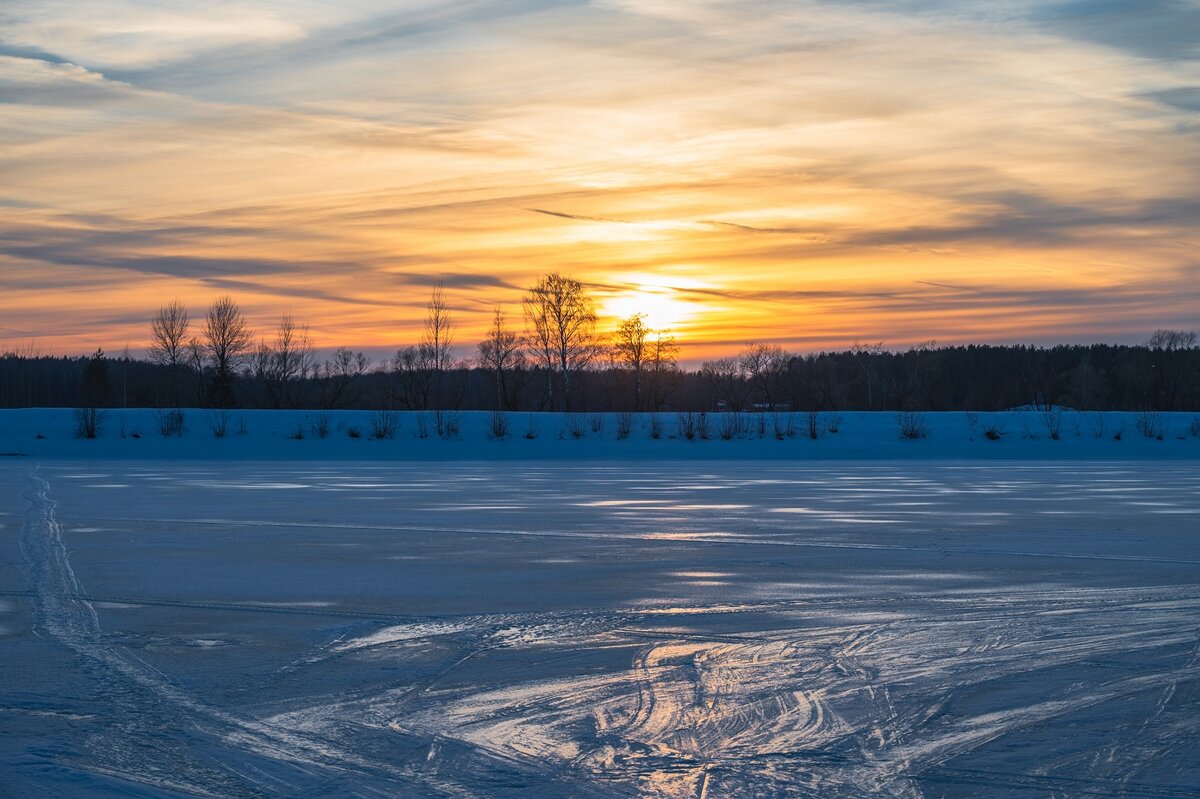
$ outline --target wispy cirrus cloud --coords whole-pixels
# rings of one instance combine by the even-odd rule
[[[1186,278],[1195,261],[1193,223],[1200,208],[1200,128],[1194,3],[1172,0],[810,2],[642,0],[563,4],[528,0],[314,3],[297,0],[163,4],[140,0],[14,0],[0,9],[0,160],[6,217],[0,227],[0,309],[21,331],[54,327],[53,308],[68,306],[101,327],[67,337],[80,348],[112,338],[145,340],[135,312],[170,294],[201,306],[217,291],[237,291],[261,321],[288,309],[311,319],[325,342],[391,346],[411,337],[428,286],[442,281],[461,312],[464,338],[483,329],[491,303],[517,304],[522,287],[549,269],[575,273],[603,299],[664,285],[693,310],[680,336],[699,351],[754,337],[818,346],[863,336],[903,340],[1015,337],[1025,330],[1102,337],[1172,324],[1200,326]]]

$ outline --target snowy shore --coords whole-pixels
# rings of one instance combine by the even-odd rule
[[[1027,411],[919,413],[902,420],[893,412],[822,413],[814,420],[804,413],[615,414],[509,413],[497,416],[489,412],[417,412],[234,410],[223,413],[199,408],[182,410],[182,430],[173,433],[167,413],[150,409],[103,410],[95,438],[80,437],[75,409],[0,409],[0,455],[35,459],[324,460],[803,460],[1006,459],[1039,460],[1187,459],[1200,457],[1200,413],[1064,412]]]

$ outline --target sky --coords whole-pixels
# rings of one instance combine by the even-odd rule
[[[480,338],[497,304],[521,327],[521,295],[541,275],[555,270],[585,282],[598,304],[601,330],[636,311],[677,335],[687,358],[716,356],[765,340],[802,353],[874,340],[898,349],[917,343],[1142,341],[1157,327],[1200,329],[1200,0],[957,1],[594,0],[590,2],[383,0],[6,0],[0,7],[0,349],[22,345],[57,354],[144,347],[156,308],[178,298],[198,317],[215,296],[232,294],[264,337],[285,313],[309,324],[315,344],[385,351],[417,340],[431,286],[444,284],[463,354]]]

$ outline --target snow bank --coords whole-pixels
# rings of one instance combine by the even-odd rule
[[[1057,421],[1031,411],[922,413],[905,421],[924,437],[904,439],[897,414],[889,412],[820,414],[818,438],[811,438],[807,414],[675,414],[607,414],[511,413],[503,416],[507,429],[502,437],[495,434],[490,412],[442,413],[440,436],[434,412],[397,412],[387,415],[358,411],[184,410],[181,435],[164,435],[159,431],[166,419],[155,409],[106,410],[95,439],[79,438],[73,409],[0,409],[0,455],[38,459],[451,460],[725,460],[888,459],[1188,459],[1200,456],[1200,417],[1192,413],[1064,412]],[[1058,439],[1050,434],[1057,424]]]

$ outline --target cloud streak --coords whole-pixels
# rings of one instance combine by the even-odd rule
[[[463,339],[481,334],[492,303],[519,304],[521,289],[547,270],[567,271],[590,284],[602,301],[662,286],[693,310],[680,339],[700,352],[755,337],[818,346],[860,337],[1014,340],[1022,331],[1136,338],[1163,324],[1200,327],[1187,277],[1195,275],[1194,219],[1200,216],[1200,117],[1194,4],[1175,0],[1078,0],[1003,4],[938,0],[724,3],[610,1],[579,3],[420,0],[401,9],[380,0],[333,5],[274,0],[223,3],[99,0],[85,8],[69,0],[17,1],[0,9],[0,168],[5,176],[0,242],[0,312],[14,330],[51,331],[65,308],[102,326],[63,337],[78,348],[146,336],[137,316],[168,295],[202,306],[217,291],[237,291],[260,321],[290,311],[311,320],[324,342],[387,347],[410,339],[429,286],[442,281],[460,313]]]

